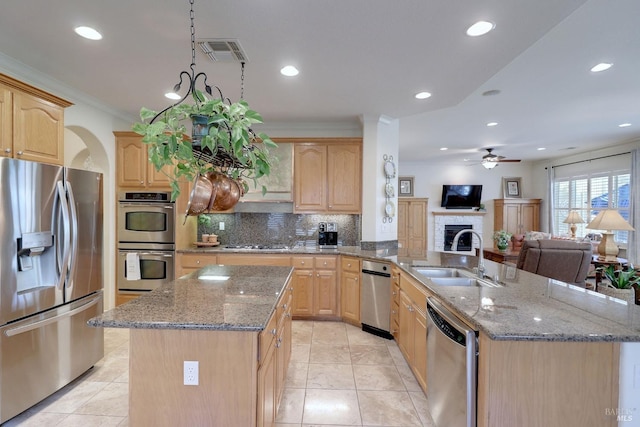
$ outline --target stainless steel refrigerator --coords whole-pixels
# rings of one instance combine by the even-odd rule
[[[0,158],[0,423],[10,419],[64,386],[90,368],[103,357],[103,329],[87,327],[86,321],[103,312],[102,253],[102,225],[103,219],[102,174],[7,158]]]

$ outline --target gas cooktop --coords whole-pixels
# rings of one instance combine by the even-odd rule
[[[289,246],[278,244],[267,244],[263,245],[227,245],[222,249],[239,250],[289,250],[290,248]]]

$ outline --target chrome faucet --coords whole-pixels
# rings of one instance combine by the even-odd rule
[[[477,275],[480,278],[484,278],[485,266],[484,268],[483,247],[483,240],[481,234],[476,231],[472,229],[463,229],[456,234],[452,242],[452,249],[457,250],[458,243],[459,239],[462,234],[467,233],[475,234],[479,240],[478,260]]]

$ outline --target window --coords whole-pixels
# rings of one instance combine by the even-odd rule
[[[554,234],[568,234],[570,225],[563,222],[571,210],[576,210],[585,222],[577,225],[576,235],[581,237],[598,230],[587,230],[586,226],[595,218],[602,208],[617,209],[623,218],[629,220],[630,170],[630,161],[624,161],[623,156],[615,156],[615,162],[609,160],[601,162],[596,161],[580,162],[579,167],[575,164],[565,170],[560,167],[555,170],[554,189]],[[614,231],[615,239],[618,244],[626,244],[628,240],[628,231]]]

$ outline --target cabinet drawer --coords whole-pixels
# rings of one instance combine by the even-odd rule
[[[361,261],[357,258],[347,257],[342,257],[341,260],[341,269],[342,271],[346,271],[358,273],[361,271],[360,262]]]
[[[280,266],[290,266],[290,260],[289,256],[273,255],[247,254],[218,254],[218,263],[225,265],[257,265]]]
[[[320,257],[315,257],[314,264],[315,268],[318,269],[330,269],[335,270],[336,268],[337,263],[336,258],[335,256],[322,256]]]
[[[209,265],[217,264],[217,256],[214,254],[180,254],[179,260],[181,267],[200,268]]]
[[[398,304],[399,304],[400,298],[400,285],[394,282],[392,285],[391,293],[392,292],[391,298],[393,303]]]
[[[432,295],[425,286],[420,283],[415,282],[404,275],[400,279],[400,287],[407,295],[416,306],[422,310],[420,311],[426,312],[426,297]]]
[[[291,292],[286,291],[279,299],[276,309],[276,318],[280,321],[284,313],[291,310],[292,296]]]
[[[292,262],[291,264],[294,268],[299,269],[313,269],[314,263],[314,257],[310,256],[296,256],[292,257]]]
[[[277,318],[275,312],[270,318],[264,330],[260,333],[259,350],[259,360],[260,364],[263,362],[264,358],[268,351],[270,346],[275,342],[277,331]]]

